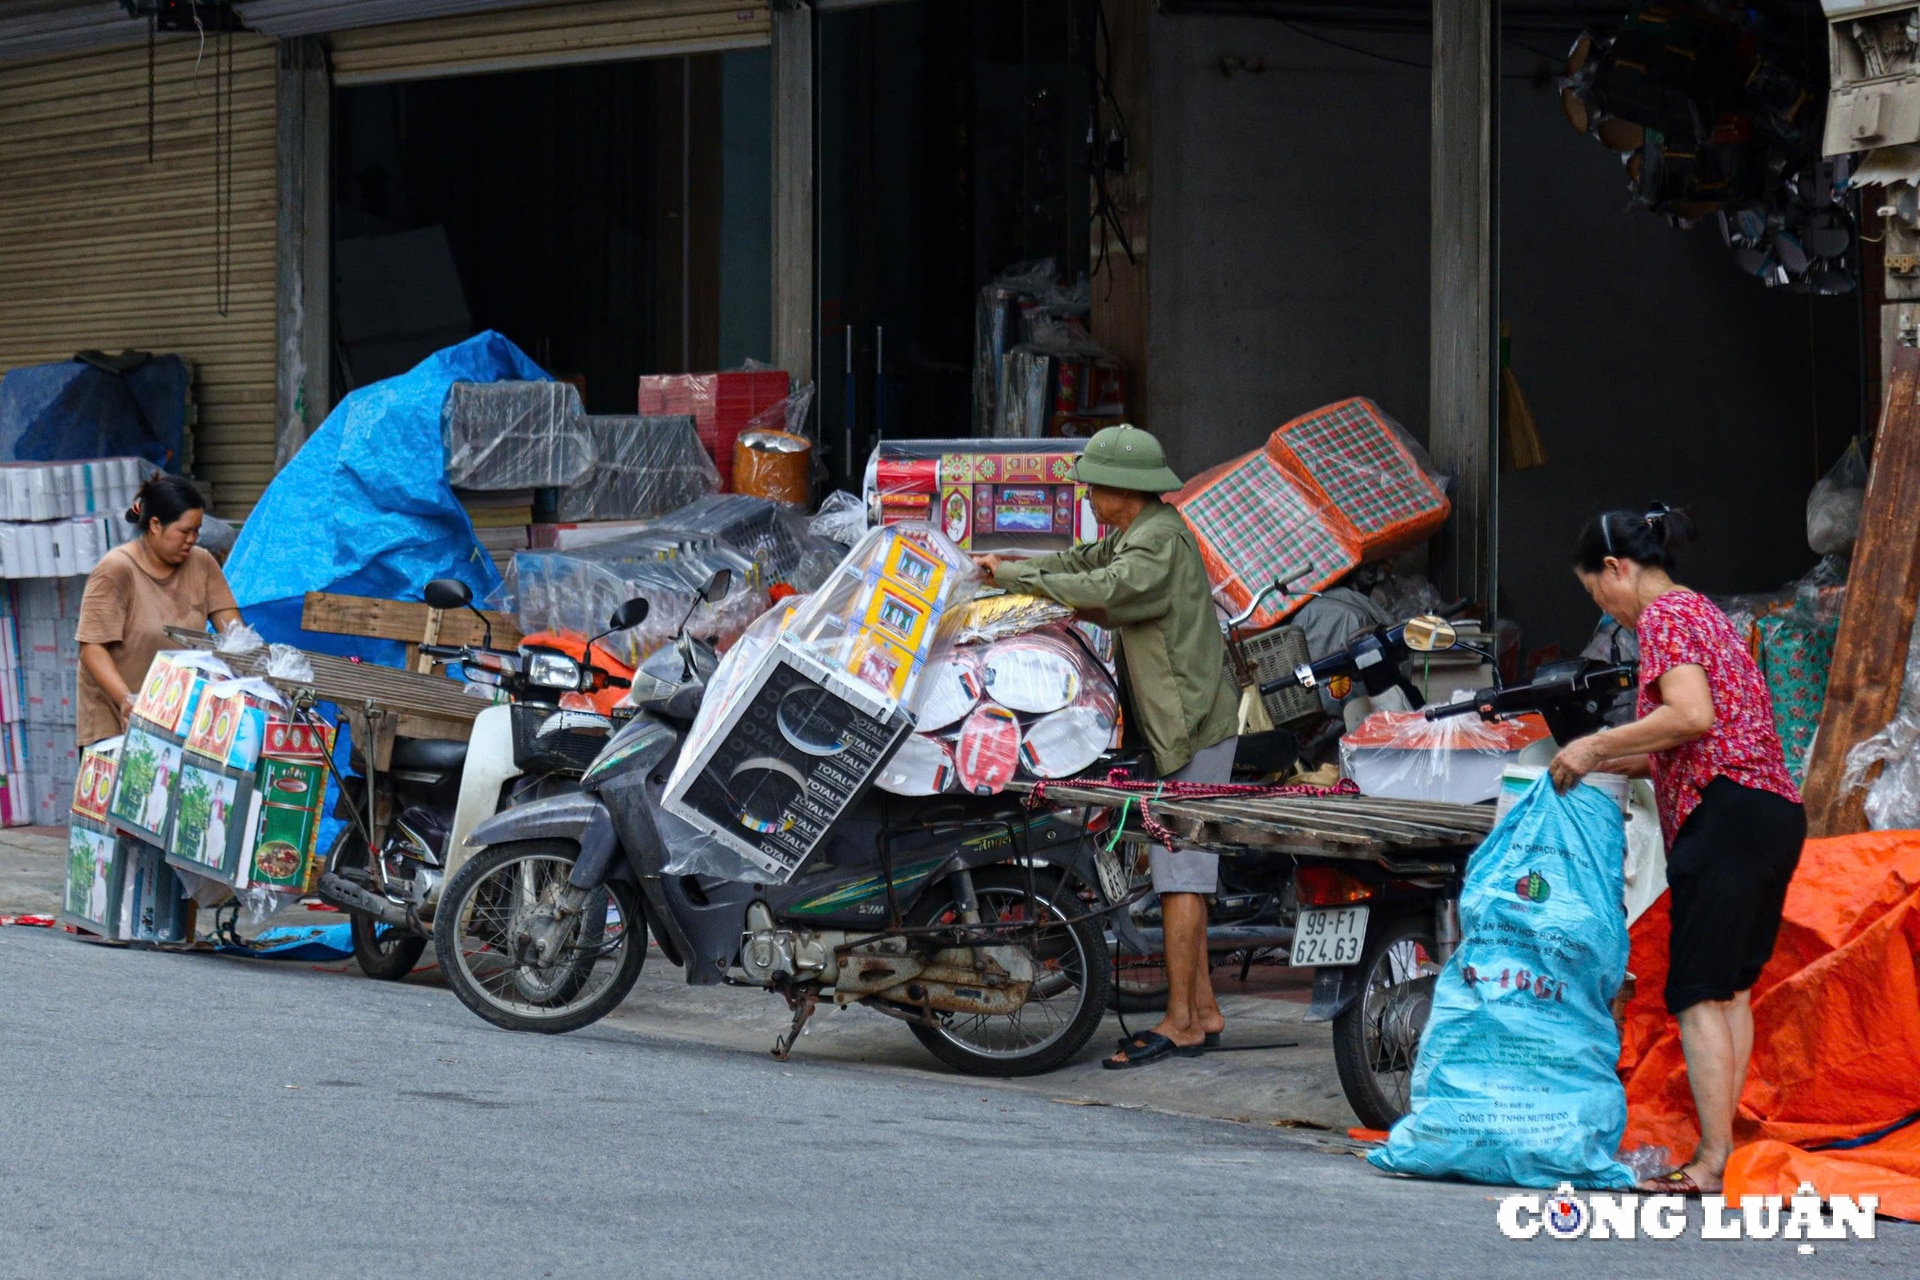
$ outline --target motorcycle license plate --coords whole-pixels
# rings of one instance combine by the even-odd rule
[[[1296,967],[1333,967],[1357,964],[1360,960],[1370,908],[1364,906],[1323,909],[1302,909],[1298,915],[1290,963]]]

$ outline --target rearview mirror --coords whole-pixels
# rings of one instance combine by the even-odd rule
[[[723,567],[715,572],[702,592],[703,599],[709,603],[717,603],[730,591],[732,576],[731,570]]]
[[[449,578],[430,580],[425,586],[423,593],[425,601],[432,608],[443,610],[462,608],[470,604],[472,597],[471,589],[462,581]]]
[[[639,625],[646,619],[650,611],[649,601],[643,597],[637,597],[627,601],[618,608],[611,617],[608,624],[610,632],[630,629]]]
[[[1417,652],[1432,652],[1452,649],[1457,641],[1457,633],[1453,625],[1442,618],[1431,615],[1424,615],[1408,620],[1403,626],[1403,641],[1408,649]]]

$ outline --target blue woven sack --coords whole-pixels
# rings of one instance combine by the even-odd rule
[[[1385,1146],[1368,1157],[1373,1166],[1392,1172],[1552,1190],[1564,1181],[1583,1189],[1629,1188],[1635,1179],[1615,1156],[1626,1122],[1626,1099],[1615,1069],[1620,1045],[1610,1006],[1624,976],[1629,944],[1622,905],[1624,824],[1616,802],[1587,784],[1562,796],[1544,775],[1516,804],[1469,860],[1460,906],[1463,941],[1437,979],[1429,1021],[1422,1034],[1411,1084],[1411,1111],[1394,1126]]]

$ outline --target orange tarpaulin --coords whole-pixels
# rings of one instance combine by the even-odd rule
[[[1813,1152],[1806,1148],[1885,1130],[1920,1111],[1920,831],[1874,833],[1808,842],[1788,894],[1776,953],[1752,991],[1756,1033],[1750,1072],[1734,1127],[1738,1148],[1727,1170],[1727,1194],[1793,1194],[1801,1180],[1811,1181],[1822,1194],[1877,1194],[1883,1214],[1920,1221],[1920,1124],[1909,1125],[1854,1149]],[[1664,895],[1631,928],[1631,970],[1637,975],[1637,991],[1627,1007],[1620,1065],[1631,1110],[1623,1147],[1666,1146],[1678,1161],[1691,1153],[1698,1136],[1676,1024],[1663,1007],[1669,919]]]

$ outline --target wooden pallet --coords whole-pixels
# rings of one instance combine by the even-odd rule
[[[301,626],[308,631],[401,641],[407,645],[407,669],[429,674],[432,662],[418,654],[419,644],[481,645],[488,630],[470,609],[438,610],[422,602],[391,600],[312,591],[304,597]],[[513,615],[483,610],[494,648],[511,652],[523,637],[517,620]]]
[[[1275,853],[1377,861],[1423,850],[1459,856],[1484,840],[1494,824],[1494,807],[1359,796],[1251,796],[1210,799],[1148,800],[1153,816],[1187,845],[1227,854]],[[1127,829],[1139,830],[1140,793],[1110,789],[1096,782],[1047,784],[1046,801],[1064,806],[1095,805],[1114,811],[1133,805]],[[1008,790],[1031,792],[1032,783],[1015,783]]]

